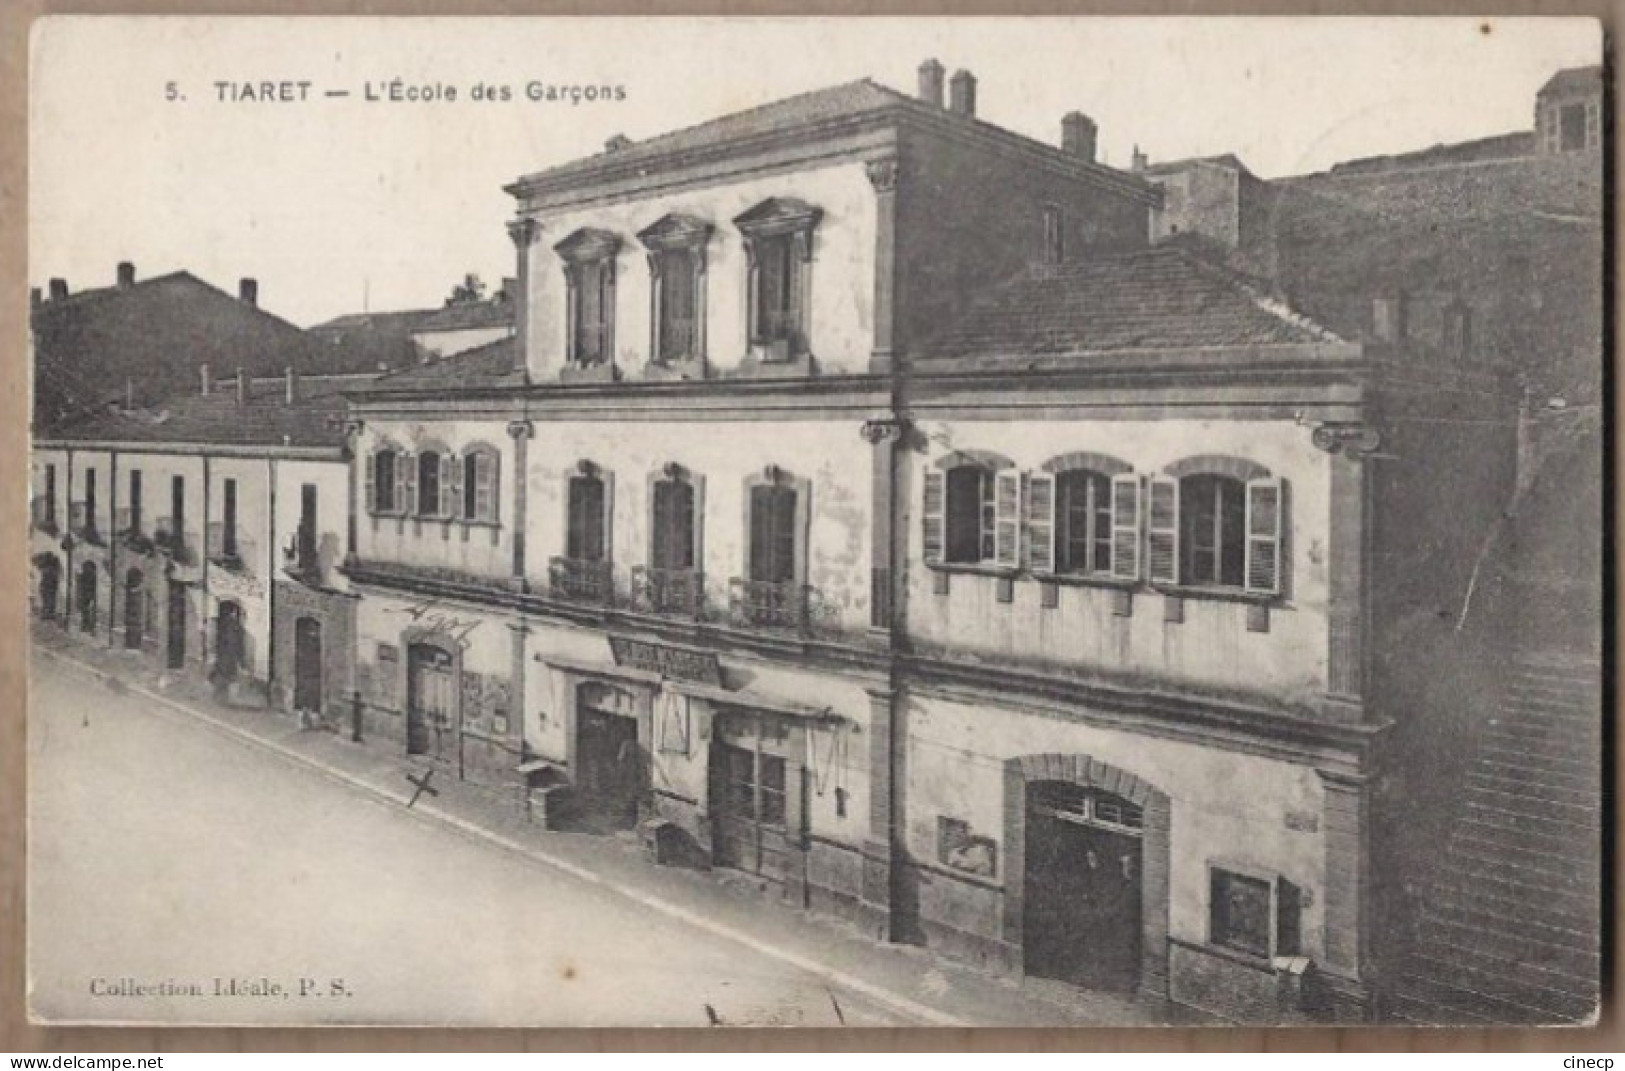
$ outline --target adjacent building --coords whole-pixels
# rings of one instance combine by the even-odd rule
[[[354,599],[341,572],[350,497],[350,468],[344,455],[343,390],[361,382],[354,376],[238,377],[211,384],[205,371],[201,391],[169,398],[156,408],[112,407],[35,438],[32,460],[31,599],[36,615],[74,633],[128,652],[150,665],[211,682],[226,701],[340,717],[348,713]]]

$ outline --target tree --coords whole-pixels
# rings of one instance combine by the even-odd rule
[[[471,304],[477,304],[485,300],[486,286],[476,273],[465,274],[463,281],[455,287],[445,301],[447,307]]]

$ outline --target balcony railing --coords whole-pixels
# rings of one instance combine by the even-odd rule
[[[59,530],[55,500],[49,496],[39,495],[32,498],[30,504],[30,514],[32,527],[49,535],[57,535]]]
[[[240,527],[229,528],[224,522],[213,522],[207,526],[205,534],[205,551],[208,558],[215,565],[234,572],[246,573],[252,571],[252,563],[256,560],[253,543]]]
[[[560,557],[553,557],[549,564],[549,584],[552,594],[559,598],[598,605],[607,605],[612,601],[613,587],[612,563],[605,561],[593,561]]]
[[[196,559],[195,550],[186,534],[173,518],[162,517],[155,520],[152,541],[155,546],[177,564],[186,565],[194,564]]]
[[[653,613],[698,618],[703,616],[705,600],[703,574],[695,570],[674,570],[640,566],[632,569],[632,594],[635,608]]]
[[[811,587],[791,581],[760,581],[732,577],[729,586],[729,619],[737,627],[766,627],[806,631],[811,624],[810,605]]]
[[[69,505],[69,530],[77,538],[85,542],[98,545],[102,543],[102,537],[96,526],[96,519],[88,503],[76,502]]]

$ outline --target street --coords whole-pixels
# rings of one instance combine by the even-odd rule
[[[151,699],[93,681],[53,659],[33,659],[30,729],[30,967],[33,1010],[46,1018],[101,1022],[470,1024],[491,1025],[879,1025],[906,1021],[902,1014],[772,956],[657,912],[560,871],[488,845],[209,729]]]

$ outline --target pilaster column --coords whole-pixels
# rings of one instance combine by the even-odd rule
[[[510,691],[511,703],[509,731],[517,738],[521,754],[525,754],[526,727],[526,650],[530,626],[523,620],[508,622],[511,644],[511,674]]]
[[[1327,559],[1328,593],[1327,618],[1328,623],[1327,706],[1354,721],[1362,718],[1366,692],[1366,634],[1365,561],[1369,547],[1369,519],[1366,505],[1367,485],[1364,460],[1381,442],[1375,428],[1362,424],[1324,424],[1313,429],[1312,443],[1329,454],[1329,486],[1330,502]]]
[[[513,490],[510,539],[512,550],[512,584],[519,590],[526,590],[526,539],[528,523],[528,444],[534,434],[532,423],[526,419],[508,423],[507,430],[514,443]]]
[[[530,327],[529,323],[530,303],[530,249],[541,237],[542,227],[534,218],[520,217],[507,223],[507,231],[516,248],[517,301],[515,311],[515,327],[516,369],[529,383],[530,355]]]
[[[1369,860],[1370,798],[1369,779],[1361,774],[1337,770],[1317,769],[1323,791],[1324,883],[1321,890],[1325,940],[1323,969],[1332,985],[1339,1019],[1360,1020],[1367,1014],[1368,956],[1370,945],[1370,916],[1371,882]]]
[[[364,426],[363,421],[350,421],[345,424],[344,457],[347,463],[347,493],[346,560],[353,563],[358,558],[358,518],[360,510],[366,505],[360,501],[356,469],[360,436]]]
[[[868,764],[870,773],[868,830],[862,848],[862,873],[858,922],[872,938],[882,941],[893,940],[899,921],[894,916],[896,901],[896,867],[899,851],[897,829],[900,810],[896,710],[901,697],[890,687],[867,688],[870,699]]]
[[[896,196],[900,167],[898,157],[889,156],[866,162],[866,173],[876,192],[875,273],[873,300],[874,337],[869,368],[871,372],[891,371],[895,357],[896,244]]]
[[[871,459],[871,540],[870,629],[889,634],[893,626],[895,554],[893,455],[902,433],[902,421],[892,418],[866,420],[861,429],[862,438],[872,446]]]

